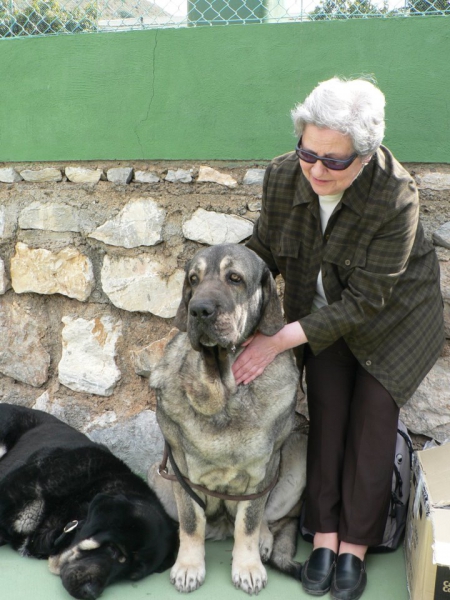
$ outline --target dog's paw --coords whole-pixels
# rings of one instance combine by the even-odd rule
[[[266,524],[263,523],[260,530],[259,547],[261,558],[263,562],[267,562],[272,554],[274,540],[273,535]]]
[[[249,564],[242,563],[236,564],[238,562],[233,560],[232,573],[232,580],[235,587],[241,589],[250,595],[257,594],[267,585],[267,575],[266,570],[260,560]]]
[[[48,567],[50,572],[55,575],[60,575],[60,555],[56,555],[54,556],[50,556],[48,559]]]
[[[171,569],[170,578],[171,582],[179,592],[191,592],[197,589],[203,584],[205,577],[205,566],[204,561],[197,563],[199,564],[186,564],[184,561],[177,561]]]

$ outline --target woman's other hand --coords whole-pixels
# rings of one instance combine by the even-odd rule
[[[251,338],[243,342],[244,350],[235,361],[232,367],[233,374],[237,385],[241,383],[246,385],[262,374],[265,369],[275,358],[280,353],[286,350],[305,343],[307,340],[300,323],[297,321],[284,326],[279,332],[272,336],[266,336],[257,331]]]

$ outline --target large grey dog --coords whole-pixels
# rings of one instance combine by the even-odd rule
[[[164,355],[151,374],[150,383],[157,393],[157,418],[168,446],[172,469],[184,483],[166,481],[151,468],[148,479],[168,511],[180,522],[180,548],[176,562],[171,571],[171,581],[179,591],[189,592],[198,588],[205,579],[204,537],[221,538],[234,533],[232,580],[235,586],[251,594],[257,593],[266,585],[267,575],[263,560],[299,579],[302,566],[293,559],[296,547],[298,506],[305,482],[306,438],[296,427],[295,409],[298,379],[298,372],[291,352],[283,352],[251,384],[236,386],[231,367],[242,349],[241,344],[257,331],[272,336],[284,325],[274,280],[266,264],[252,251],[242,246],[231,244],[209,247],[198,252],[187,265],[182,298],[176,317],[176,325],[181,331],[167,345]],[[208,492],[225,494],[225,498],[216,497]]]

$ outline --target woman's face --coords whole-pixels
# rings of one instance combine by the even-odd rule
[[[363,167],[362,159],[358,156],[347,169],[340,171],[332,170],[325,167],[319,160],[312,164],[299,159],[300,165],[304,175],[311,185],[315,193],[319,195],[333,195],[344,191],[350,186]],[[349,136],[334,130],[322,128],[308,123],[303,130],[301,147],[319,156],[338,159],[348,159],[354,152],[353,145]]]

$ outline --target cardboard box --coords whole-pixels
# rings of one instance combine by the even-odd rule
[[[407,582],[411,600],[450,600],[450,443],[415,453],[413,462],[412,481],[405,540]]]

